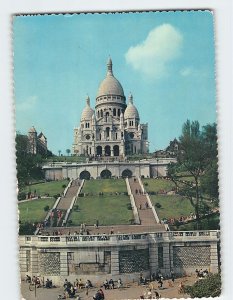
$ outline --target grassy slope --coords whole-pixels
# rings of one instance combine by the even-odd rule
[[[86,181],[84,186],[82,190],[83,193],[88,193],[97,194],[100,192],[107,193],[111,193],[120,192],[118,193],[126,192],[127,190],[125,180],[121,179],[99,179],[97,180],[92,180]]]
[[[172,190],[175,186],[173,182],[169,180],[161,179],[143,179],[143,183],[146,191],[149,192],[158,192],[162,190],[166,191],[167,192]],[[148,184],[146,187],[146,183]]]
[[[21,203],[20,202],[18,206],[19,210],[19,218],[22,223],[27,222],[39,222],[43,221],[47,213],[47,212],[44,211],[44,207],[48,205],[51,209],[55,202],[55,199],[51,199],[43,198],[45,199],[32,200],[27,202]]]
[[[77,199],[76,205],[78,205],[80,211],[77,212],[73,210],[69,219],[72,220],[72,225],[79,225],[82,223],[92,225],[96,223],[96,220],[98,220],[100,225],[109,225],[126,224],[130,224],[130,220],[134,218],[133,217],[132,210],[128,210],[127,205],[130,201],[128,196],[118,195],[108,196],[110,195],[99,196],[95,197],[91,196],[81,197]]]
[[[161,208],[159,208],[155,207],[160,219],[167,218],[177,218],[183,215],[184,216],[188,216],[192,212],[194,212],[194,209],[189,200],[189,199],[182,197],[178,195],[151,195],[150,197],[151,199],[154,204],[159,203],[161,204]]]
[[[34,192],[35,189],[37,194],[42,196],[46,194],[48,194],[51,196],[62,193],[64,190],[63,185],[67,185],[68,184],[68,180],[62,180],[58,181],[53,181],[44,183],[34,184],[31,185],[26,187],[23,191],[27,193],[28,191]]]

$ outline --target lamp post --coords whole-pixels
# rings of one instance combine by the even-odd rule
[[[157,163],[157,179],[159,174],[158,173],[158,163],[159,159],[158,158],[156,159]]]

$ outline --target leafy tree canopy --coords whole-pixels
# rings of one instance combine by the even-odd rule
[[[191,298],[213,297],[217,297],[220,296],[221,292],[221,278],[220,274],[209,274],[206,278],[199,280],[192,286],[186,286],[185,288],[185,292],[191,296]]]

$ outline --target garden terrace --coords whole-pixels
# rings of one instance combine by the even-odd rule
[[[28,186],[23,189],[22,192],[25,192],[27,195],[30,191],[34,196],[35,193],[35,196],[52,196],[60,194],[64,191],[66,185],[67,186],[69,182],[68,180],[57,180],[59,181],[54,181],[42,183],[34,184]]]
[[[143,184],[146,191],[146,192],[151,193],[165,193],[169,192],[173,190],[175,190],[175,184],[170,180],[159,178],[155,179],[142,179]]]
[[[79,197],[76,202],[69,218],[68,223],[71,226],[77,226],[83,223],[90,225],[94,225],[98,219],[100,225],[107,225],[130,224],[133,222],[133,214],[131,208],[130,200],[128,196],[124,195],[112,195],[112,196],[104,194],[103,196],[89,196]]]
[[[48,212],[47,209],[45,212],[44,208],[47,206],[51,209],[55,203],[55,199],[51,198],[44,198],[42,199],[28,201],[21,203],[20,202],[18,206],[19,210],[19,220],[23,223],[29,222],[30,223],[38,223],[43,222]]]
[[[84,188],[83,186],[82,193],[83,193],[91,195],[97,195],[100,193],[102,193],[110,195],[115,193],[120,194],[127,193],[127,191],[126,184],[124,179],[96,179],[98,180],[93,180],[85,181]]]

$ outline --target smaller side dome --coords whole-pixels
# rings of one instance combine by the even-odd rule
[[[90,120],[91,120],[94,113],[94,111],[90,106],[90,100],[89,96],[87,96],[86,101],[86,107],[83,109],[81,117],[81,121]]]
[[[131,93],[129,97],[129,102],[126,109],[124,113],[124,117],[125,119],[134,118],[139,119],[139,114],[137,109],[133,103],[133,97]]]

